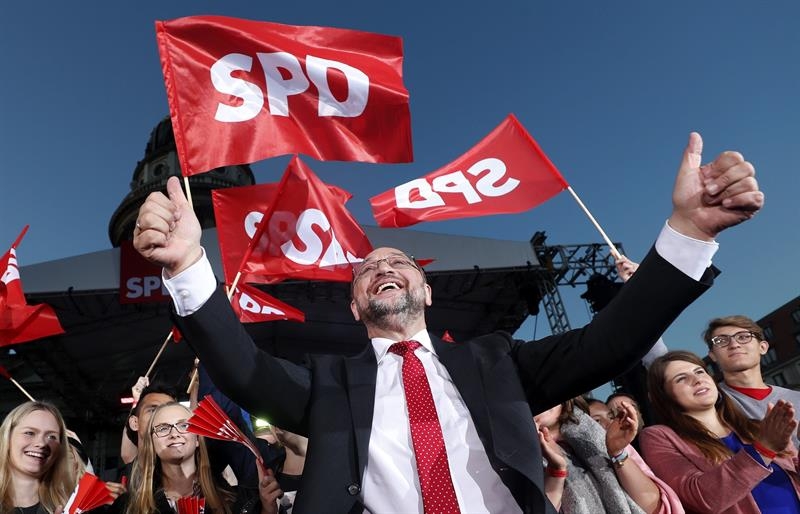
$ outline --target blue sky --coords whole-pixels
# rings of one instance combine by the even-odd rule
[[[405,50],[404,81],[410,93],[415,163],[400,165],[308,162],[323,179],[355,194],[348,206],[361,223],[374,224],[368,202],[371,196],[440,167],[472,146],[511,112],[516,114],[615,241],[621,241],[630,257],[638,261],[646,253],[670,211],[670,194],[678,162],[690,131],[698,130],[705,138],[704,162],[726,149],[738,149],[755,165],[767,206],[754,220],[723,234],[715,262],[724,272],[713,289],[690,307],[664,336],[671,347],[702,351],[699,334],[709,317],[741,312],[757,319],[798,295],[797,191],[800,184],[796,164],[800,126],[800,30],[800,3],[786,0],[759,3],[746,1],[668,2],[610,1],[379,2],[371,1],[243,2],[177,1],[163,2],[10,2],[0,6],[0,171],[3,183],[0,205],[0,247],[7,248],[25,223],[32,226],[18,253],[23,265],[109,248],[107,221],[124,196],[151,129],[169,112],[154,37],[154,21],[199,14],[217,14],[292,24],[334,26],[402,36]],[[602,241],[566,192],[540,207],[522,214],[419,224],[419,230],[527,241],[537,229],[547,231],[551,245]],[[576,290],[563,290],[572,326],[584,324],[590,317]],[[254,166],[258,182],[276,181],[289,158],[274,158]],[[543,314],[538,321],[537,335],[549,333]],[[520,336],[532,337],[534,323],[528,323]]]

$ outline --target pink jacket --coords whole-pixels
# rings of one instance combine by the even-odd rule
[[[750,491],[771,472],[745,452],[740,451],[727,460],[719,464],[712,463],[693,445],[684,441],[669,427],[660,425],[644,428],[640,436],[640,444],[646,461],[658,476],[674,489],[688,513],[729,514],[761,514]],[[794,458],[777,458],[773,461],[786,471],[792,480],[796,493],[800,494],[800,483]]]

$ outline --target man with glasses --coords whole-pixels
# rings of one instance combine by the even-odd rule
[[[724,152],[712,163],[701,166],[702,139],[694,132],[683,156],[673,192],[673,212],[649,255],[619,294],[587,327],[526,344],[500,332],[465,341],[447,343],[426,330],[425,309],[434,301],[424,273],[409,256],[394,248],[376,248],[353,271],[351,312],[365,326],[369,342],[359,356],[311,355],[305,366],[274,357],[257,347],[238,321],[216,280],[200,243],[201,228],[175,176],[167,182],[167,195],[153,192],[141,207],[134,232],[134,245],[145,258],[164,267],[164,282],[173,299],[177,325],[220,389],[254,415],[267,417],[276,425],[310,438],[302,486],[297,496],[294,513],[555,513],[545,495],[541,448],[532,416],[606,382],[641,358],[686,306],[710,286],[716,272],[709,265],[716,248],[715,238],[722,230],[751,218],[764,204],[751,167],[737,152]]]
[[[703,335],[705,341],[709,348],[708,356],[719,368],[723,375],[723,380],[718,386],[738,404],[748,417],[755,419],[763,419],[769,404],[774,404],[781,399],[790,402],[794,407],[796,413],[800,413],[800,392],[782,387],[769,385],[764,382],[761,371],[761,359],[769,349],[769,343],[765,340],[762,328],[754,320],[742,315],[735,315],[712,319]],[[797,433],[793,437],[793,443],[798,446]]]

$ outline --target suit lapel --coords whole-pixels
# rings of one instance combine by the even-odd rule
[[[368,344],[363,352],[356,356],[345,359],[348,395],[356,445],[359,477],[365,468],[368,457],[368,448],[371,431],[374,407],[377,366],[375,355],[372,345]]]
[[[453,382],[469,410],[478,433],[486,449],[487,453],[491,453],[492,443],[491,428],[483,385],[481,372],[475,361],[475,357],[469,345],[445,342],[431,334],[431,341],[440,361],[448,371]]]

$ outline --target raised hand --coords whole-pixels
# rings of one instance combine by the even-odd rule
[[[700,135],[692,131],[681,162],[673,193],[673,212],[669,220],[670,226],[680,233],[700,240],[713,240],[721,231],[751,218],[764,206],[764,195],[758,188],[754,168],[740,153],[731,151],[723,152],[712,163],[701,165],[703,143]]]
[[[631,443],[636,436],[638,431],[638,415],[636,410],[630,402],[623,401],[619,410],[616,415],[607,428],[606,433],[606,448],[610,456],[618,455]]]
[[[257,465],[257,470],[259,482],[259,495],[262,507],[261,512],[264,514],[277,514],[279,510],[277,501],[283,494],[283,493],[271,469],[264,469],[261,465]]]
[[[640,265],[637,263],[632,261],[623,255],[620,255],[615,262],[616,269],[619,276],[623,282],[627,282],[630,278],[636,271]]]
[[[567,462],[562,450],[549,431],[547,427],[539,427],[538,432],[542,454],[549,468],[557,470],[563,470],[567,468]]]
[[[769,450],[780,452],[785,450],[790,446],[791,436],[797,428],[798,424],[795,418],[795,412],[793,406],[788,402],[784,400],[779,400],[775,405],[769,404],[766,415],[763,419],[761,424],[758,442]]]
[[[134,247],[148,260],[163,267],[169,276],[174,276],[201,258],[202,252],[200,245],[201,227],[182,190],[178,177],[170,177],[167,183],[168,197],[159,192],[151,193],[140,209],[134,232]]]

